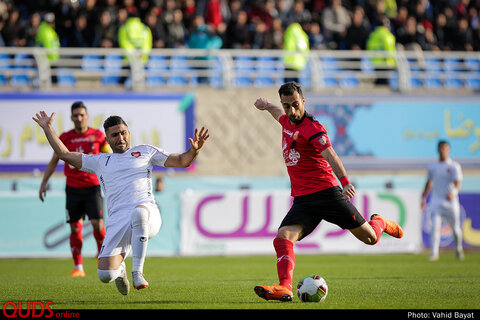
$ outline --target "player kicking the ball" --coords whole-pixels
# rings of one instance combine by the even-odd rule
[[[280,284],[271,286],[256,286],[254,290],[258,296],[267,300],[291,301],[293,297],[292,288],[293,271],[295,266],[294,243],[301,240],[310,234],[319,224],[323,220],[336,224],[343,229],[348,229],[357,239],[372,246],[378,242],[383,232],[400,239],[404,234],[401,228],[397,223],[388,220],[378,215],[373,215],[368,223],[352,204],[349,200],[355,195],[355,189],[348,179],[346,171],[342,163],[331,144],[324,127],[305,111],[305,100],[300,86],[294,82],[288,82],[280,87],[279,92],[282,107],[274,106],[265,98],[258,98],[254,104],[257,109],[266,110],[282,125],[282,146],[284,158],[291,184],[291,194],[294,198],[293,205],[281,223],[273,243],[277,258],[277,270]],[[339,187],[336,176],[340,180],[343,189]]]
[[[143,275],[143,268],[145,260],[148,240],[157,234],[161,225],[161,217],[152,192],[152,182],[151,178],[153,165],[186,168],[192,163],[209,137],[208,131],[203,128],[199,131],[195,128],[194,137],[189,139],[191,146],[189,150],[181,154],[170,153],[150,145],[130,146],[130,133],[126,124],[121,117],[112,116],[105,120],[104,127],[106,138],[113,152],[112,154],[85,154],[69,151],[57,136],[52,126],[55,113],[49,116],[42,110],[33,120],[37,122],[44,131],[51,146],[60,159],[81,170],[97,174],[107,200],[108,216],[106,223],[106,233],[102,248],[98,257],[99,261],[97,272],[100,280],[105,283],[109,283],[115,280],[116,285],[121,294],[126,295],[130,292],[130,285],[128,281],[124,259],[132,249],[132,274],[133,286],[137,289],[147,288],[148,284]]]

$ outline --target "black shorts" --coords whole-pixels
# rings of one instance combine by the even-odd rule
[[[101,192],[100,186],[96,186],[87,188],[75,188],[66,186],[66,215],[67,223],[76,222],[88,216],[89,220],[96,219],[103,219],[103,198]]]
[[[361,226],[366,221],[351,202],[343,198],[341,187],[333,187],[328,189],[308,195],[295,197],[291,208],[281,223],[280,227],[291,225],[299,225],[303,226],[303,233],[299,239],[300,240],[310,234],[318,225],[323,220],[337,225],[343,229],[352,229]]]

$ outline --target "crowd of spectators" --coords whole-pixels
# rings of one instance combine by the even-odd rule
[[[39,25],[45,19],[53,20],[61,47],[119,47],[118,30],[130,16],[137,16],[152,30],[153,48],[169,48],[188,47],[189,39],[200,27],[221,38],[221,48],[246,49],[281,49],[283,45],[283,34],[289,24],[298,21],[308,35],[311,49],[364,50],[368,36],[386,16],[390,21],[390,28],[396,39],[396,43],[407,48],[415,47],[428,50],[480,51],[480,0],[277,0],[77,0],[0,0],[0,46],[37,46],[35,39]]]

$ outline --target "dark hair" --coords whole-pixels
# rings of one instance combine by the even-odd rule
[[[445,140],[439,140],[437,146],[437,148],[444,144],[450,145],[449,144],[449,142]]]
[[[123,124],[128,127],[125,121],[119,116],[111,116],[105,120],[103,126],[106,134],[110,127],[115,126],[121,124]]]
[[[74,102],[71,106],[71,112],[73,113],[74,110],[80,108],[84,108],[86,112],[87,110],[87,109],[83,102],[82,101],[78,101]]]
[[[285,83],[280,87],[278,92],[281,98],[282,95],[287,96],[293,95],[293,94],[295,91],[299,93],[299,94],[303,99],[303,93],[301,87],[298,83],[291,81],[293,82],[289,82]]]

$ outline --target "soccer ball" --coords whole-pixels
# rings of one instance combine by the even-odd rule
[[[300,280],[297,286],[297,294],[299,299],[303,302],[322,302],[326,299],[328,292],[328,287],[326,281],[321,277],[317,275],[310,275]]]

